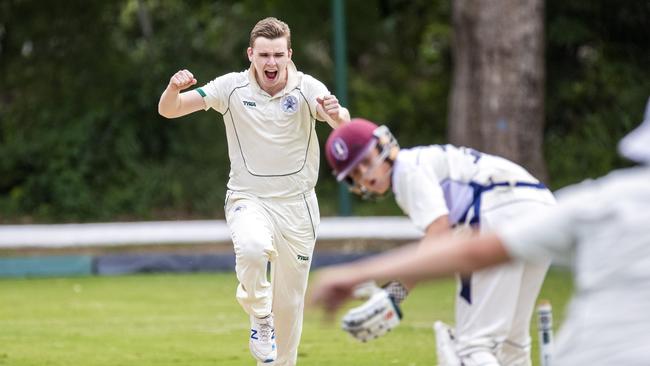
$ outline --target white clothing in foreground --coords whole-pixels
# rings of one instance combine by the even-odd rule
[[[575,294],[557,340],[554,366],[595,365],[650,365],[650,353],[647,348],[650,343],[650,256],[650,167],[617,170],[603,178],[563,189],[559,194],[559,206],[551,210],[519,219],[496,231],[513,257],[533,261],[552,255],[554,259],[570,264],[575,272]]]
[[[618,148],[621,155],[633,161],[641,163],[650,164],[650,98],[649,98],[645,109],[644,120],[638,127],[626,135],[619,143]]]

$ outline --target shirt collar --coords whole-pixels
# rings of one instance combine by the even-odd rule
[[[250,83],[257,91],[265,95],[269,96],[273,98],[282,96],[290,92],[298,86],[299,82],[299,77],[297,69],[293,61],[289,60],[289,62],[287,65],[287,82],[283,90],[282,90],[274,96],[271,96],[265,91],[260,87],[256,79],[255,71],[253,63],[251,64],[248,71],[248,75]]]

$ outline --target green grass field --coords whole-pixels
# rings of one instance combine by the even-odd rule
[[[248,320],[234,298],[236,280],[233,274],[154,275],[33,279],[0,279],[0,366],[115,366],[126,365],[149,366],[184,365],[200,366],[254,365],[248,350]],[[338,329],[338,324],[324,324],[321,313],[314,309],[307,310],[299,358],[300,365],[435,365],[435,343],[431,327],[433,319],[452,321],[453,314],[452,302],[454,290],[453,280],[419,286],[404,304],[405,320],[395,331],[383,338],[362,345]],[[564,308],[571,291],[570,275],[562,272],[550,272],[540,296],[553,302],[555,322],[563,320]],[[535,348],[534,363],[538,359]]]

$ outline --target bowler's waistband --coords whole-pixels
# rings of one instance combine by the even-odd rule
[[[230,197],[233,195],[241,195],[250,197],[259,200],[263,201],[282,202],[291,202],[299,200],[303,200],[307,198],[314,197],[316,196],[314,187],[313,188],[304,192],[288,196],[277,196],[265,197],[261,196],[248,192],[243,191],[239,191],[228,189],[226,195]]]

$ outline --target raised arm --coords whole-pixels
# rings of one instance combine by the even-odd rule
[[[192,73],[187,70],[180,70],[171,77],[166,89],[161,95],[158,107],[159,114],[167,118],[178,118],[205,108],[205,103],[202,96],[197,91],[191,91],[180,93],[183,90],[195,85],[197,82]]]

